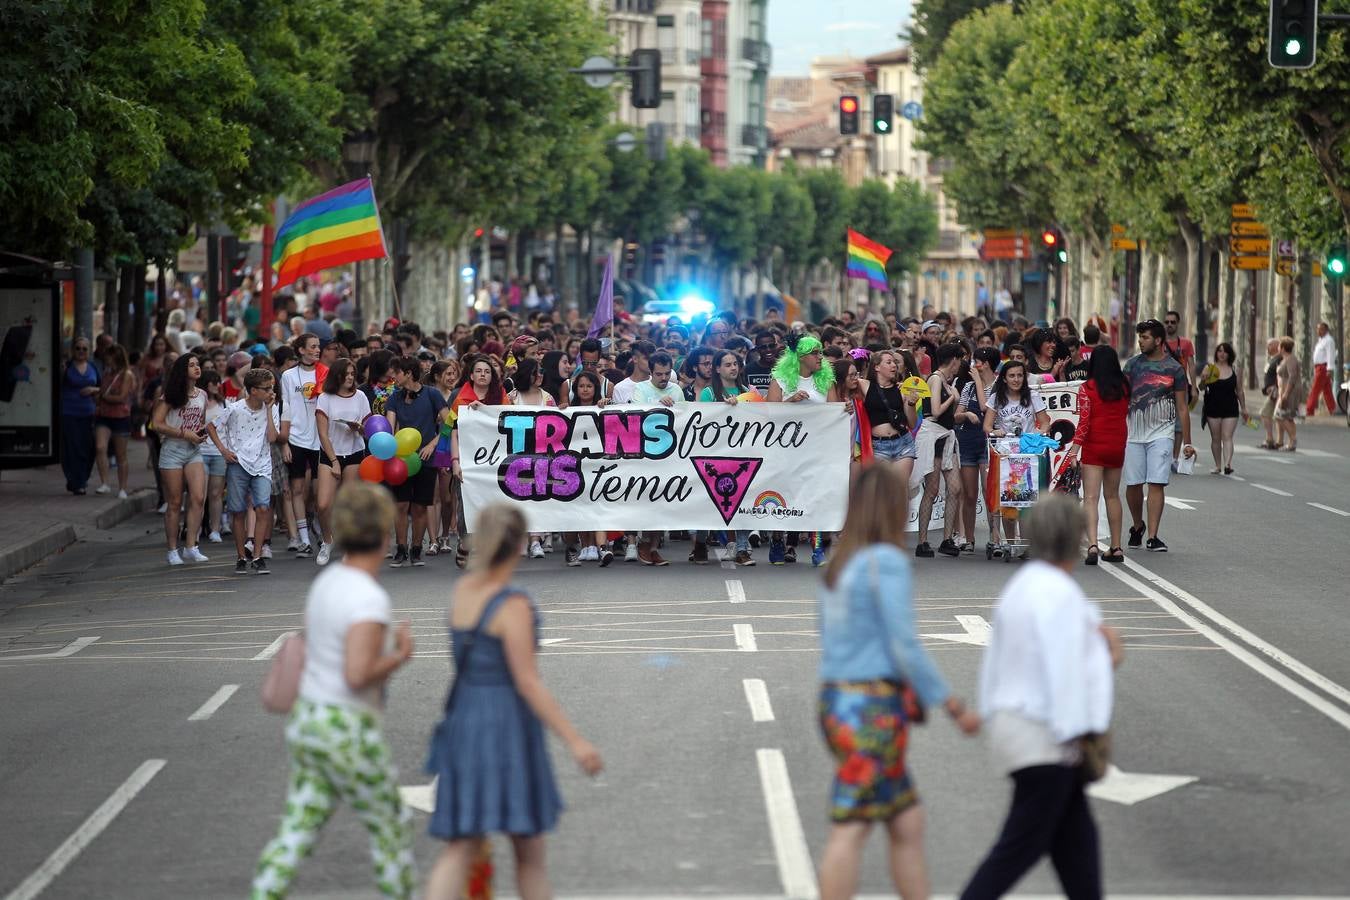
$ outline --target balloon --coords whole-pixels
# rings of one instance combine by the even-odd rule
[[[383,462],[385,482],[392,486],[397,486],[406,482],[409,476],[409,470],[407,464],[401,459],[394,457]]]
[[[387,418],[382,415],[372,413],[366,417],[363,423],[363,434],[367,440],[379,433],[392,433],[393,429]]]
[[[363,459],[359,467],[359,474],[362,479],[368,482],[377,483],[381,482],[384,477],[384,462],[375,456],[371,455]]]
[[[412,453],[399,458],[406,464],[408,477],[416,476],[420,471],[423,465],[423,461],[418,453]]]
[[[410,427],[406,427],[399,430],[394,436],[396,440],[397,455],[403,457],[416,452],[421,448],[423,442],[420,430]]]
[[[369,452],[379,460],[386,461],[394,457],[397,451],[397,443],[394,435],[387,432],[380,432],[370,437],[367,443]]]
[[[758,402],[764,402],[764,397],[758,393],[755,389],[749,388],[740,394],[737,398],[739,403]]]

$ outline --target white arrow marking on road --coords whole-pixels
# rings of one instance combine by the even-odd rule
[[[400,786],[399,790],[400,796],[404,804],[412,809],[429,814],[434,811],[437,779],[433,778],[431,782],[425,785]]]
[[[920,637],[935,638],[977,646],[988,646],[992,626],[980,615],[955,615],[956,621],[964,628],[964,633],[926,634]]]
[[[1130,806],[1163,794],[1198,780],[1196,777],[1125,772],[1114,765],[1110,765],[1104,778],[1088,787],[1087,792],[1095,798]]]
[[[1165,505],[1183,510],[1194,510],[1196,507],[1190,504],[1196,504],[1203,503],[1204,501],[1170,497],[1165,497]]]
[[[50,659],[63,658],[71,656],[99,640],[101,636],[89,636],[79,638],[59,650],[40,653],[0,656],[0,661]]]

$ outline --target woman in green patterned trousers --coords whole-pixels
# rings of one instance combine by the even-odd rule
[[[253,900],[285,897],[301,859],[310,853],[319,833],[340,800],[348,803],[368,830],[377,888],[384,897],[411,898],[416,878],[409,816],[400,801],[397,773],[380,726],[385,681],[412,655],[412,638],[406,621],[396,629],[393,653],[383,653],[391,618],[389,596],[373,578],[382,568],[394,518],[394,505],[385,489],[362,482],[342,486],[332,510],[334,539],[344,554],[340,563],[325,568],[309,589],[305,620],[306,655],[299,695],[285,730],[292,763],[287,800],[278,835],[264,848],[253,884]]]

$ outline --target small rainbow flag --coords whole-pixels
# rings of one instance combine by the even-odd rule
[[[278,231],[270,263],[277,274],[275,288],[279,289],[305,276],[324,269],[362,260],[384,258],[387,254],[371,180],[364,178],[341,186],[306,201],[297,206]]]
[[[893,251],[867,238],[850,228],[847,232],[847,264],[846,273],[848,277],[868,280],[871,287],[884,291],[889,287],[886,272],[886,264]]]

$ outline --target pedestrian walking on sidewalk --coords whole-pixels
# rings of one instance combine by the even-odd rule
[[[1110,726],[1113,698],[1112,669],[1122,661],[1121,643],[1115,630],[1102,624],[1100,613],[1072,578],[1085,518],[1078,502],[1064,494],[1053,494],[1041,499],[1029,516],[1028,535],[1038,556],[1008,582],[996,603],[991,637],[981,662],[979,707],[995,764],[1013,780],[1012,804],[996,842],[961,894],[962,900],[982,900],[1004,896],[1042,856],[1049,854],[1065,895],[1073,900],[1102,897],[1098,834],[1084,791],[1077,740],[1083,736],[1104,734]]]
[[[1295,341],[1287,336],[1281,339],[1280,349],[1281,359],[1277,369],[1277,395],[1274,416],[1279,429],[1281,449],[1292,452],[1297,450],[1297,427],[1296,418],[1303,409],[1303,404],[1306,397],[1306,384],[1303,377],[1302,364],[1295,354]]]
[[[1337,350],[1327,322],[1319,322],[1317,328],[1318,338],[1314,347],[1312,358],[1314,373],[1311,389],[1307,402],[1306,415],[1310,417],[1315,415],[1319,399],[1324,399],[1328,414],[1334,415],[1337,411],[1333,392],[1332,375],[1336,372]]]
[[[109,450],[117,464],[118,498],[127,498],[130,471],[127,448],[132,429],[132,401],[136,393],[137,383],[135,372],[130,368],[125,348],[114,343],[105,353],[105,363],[96,402],[94,435],[97,466],[100,478],[100,486],[95,493],[111,493]]]
[[[381,724],[386,681],[413,655],[413,642],[407,621],[393,631],[393,651],[384,651],[391,625],[390,597],[377,581],[394,523],[394,506],[386,488],[360,483],[342,486],[332,512],[334,535],[343,557],[323,570],[310,587],[305,608],[305,663],[298,697],[285,729],[291,763],[286,809],[277,836],[263,850],[252,886],[252,900],[272,900],[286,896],[300,861],[307,856],[339,801],[347,802],[368,830],[377,888],[383,897],[411,898],[416,880],[410,817],[400,798],[397,773]]]
[[[1281,360],[1279,339],[1270,339],[1267,346],[1267,365],[1263,378],[1262,394],[1266,398],[1260,412],[1260,417],[1265,433],[1265,441],[1257,446],[1262,449],[1277,450],[1281,448],[1276,439],[1275,411],[1278,394],[1278,368]]]
[[[545,834],[555,827],[563,807],[554,777],[544,733],[545,725],[562,739],[584,772],[593,776],[603,768],[599,752],[577,732],[540,677],[536,662],[539,615],[529,595],[512,584],[528,535],[524,518],[516,508],[502,504],[487,507],[478,517],[468,572],[455,583],[448,623],[457,676],[446,702],[445,716],[432,735],[426,771],[436,776],[436,803],[428,833],[447,842],[432,871],[426,888],[426,900],[460,900],[472,861],[485,837],[492,833],[508,833],[515,852],[518,894],[524,900],[543,900],[552,896],[545,866]]]
[[[854,896],[864,847],[874,823],[884,823],[888,833],[890,875],[901,897],[927,897],[929,887],[923,848],[925,816],[907,767],[906,753],[910,724],[923,719],[924,709],[942,706],[967,736],[979,729],[979,718],[955,697],[919,641],[916,628],[910,563],[901,547],[905,535],[908,483],[891,466],[873,465],[862,469],[850,494],[848,514],[825,571],[819,606],[821,641],[819,714],[822,733],[838,764],[831,794],[831,830],[820,864],[821,900],[843,900]]]
[[[164,489],[166,507],[164,516],[168,563],[172,566],[181,565],[185,562],[205,562],[209,559],[197,549],[207,485],[207,474],[200,447],[206,439],[205,414],[207,395],[196,385],[203,372],[195,354],[185,354],[177,359],[165,377],[162,397],[155,407],[152,424],[162,440],[158,461]],[[186,548],[179,554],[180,520],[183,516],[185,489],[186,493]]]
[[[72,347],[72,355],[63,367],[60,392],[61,408],[61,463],[67,490],[76,495],[86,495],[87,483],[94,467],[95,453],[94,427],[97,397],[100,392],[101,374],[99,368],[90,358],[91,346],[88,338],[75,338]]]

